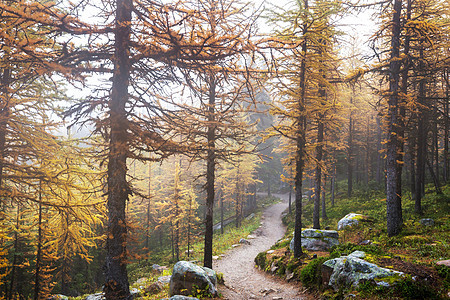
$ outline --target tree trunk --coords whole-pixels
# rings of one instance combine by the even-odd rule
[[[350,98],[350,103],[349,126],[348,140],[347,151],[347,196],[350,198],[352,194],[353,174],[353,107],[352,107],[355,90],[354,84],[352,84],[352,94]]]
[[[435,188],[436,193],[439,194],[443,194],[443,193],[441,189],[437,175],[434,173],[432,164],[427,160],[426,159],[426,163],[428,167],[430,173],[432,177]]]
[[[14,234],[13,258],[12,265],[10,273],[10,283],[8,299],[9,300],[13,299],[15,294],[15,287],[16,283],[15,282],[16,270],[18,263],[18,254],[20,250],[19,249],[19,238],[18,234],[20,225],[20,206],[21,205],[17,204],[16,221],[16,226]]]
[[[11,68],[7,65],[2,68],[3,72],[0,78],[0,95],[2,100],[0,104],[0,190],[3,186],[3,179],[4,161],[6,154],[6,140],[7,126],[10,116],[10,96],[8,90],[11,83]],[[5,50],[7,51],[6,56],[10,55],[9,54],[9,50]]]
[[[216,84],[214,76],[211,73],[209,80],[209,97],[208,122],[207,143],[208,141],[207,159],[206,190],[207,194],[206,205],[205,228],[204,264],[205,267],[212,268],[213,240],[213,212],[215,193],[215,165],[216,161],[215,144],[216,134],[215,115]]]
[[[304,115],[305,110],[306,82],[306,59],[307,45],[306,34],[308,30],[307,24],[303,23],[303,35],[304,39],[301,48],[302,56],[300,68],[300,76],[299,80],[300,94],[300,98],[298,104],[299,115],[297,118],[296,138],[295,173],[294,185],[295,183],[295,202],[296,210],[295,214],[294,237],[294,257],[299,258],[303,253],[301,246],[302,214],[302,187],[304,166],[304,162],[306,139],[306,119]],[[304,0],[305,10],[308,10],[308,0]]]
[[[319,120],[318,127],[317,135],[316,158],[315,181],[314,195],[315,195],[314,201],[313,220],[313,229],[320,229],[320,206],[321,188],[322,168],[323,148],[324,130],[324,126],[323,121]],[[323,118],[323,116],[319,116],[319,118]]]
[[[416,182],[415,189],[416,187],[415,198],[415,213],[420,215],[422,214],[421,201],[424,194],[425,177],[426,157],[427,137],[428,129],[426,124],[427,120],[427,112],[423,107],[421,112],[420,110],[418,117],[417,136],[417,144],[416,167]],[[425,98],[425,80],[426,79],[422,78],[419,83],[419,87],[418,100],[421,105],[424,106],[426,105]],[[419,72],[422,73],[424,68],[424,63],[423,48],[421,45],[420,51]]]
[[[148,255],[150,249],[149,243],[150,231],[151,227],[150,220],[151,197],[151,163],[149,163],[148,170],[148,199],[146,215],[146,230],[145,247],[147,252],[146,254]]]
[[[288,213],[290,214],[292,210],[291,206],[292,200],[292,187],[293,186],[289,185],[289,198]]]
[[[447,182],[450,180],[450,174],[449,151],[449,117],[450,119],[449,111],[450,93],[449,78],[449,74],[450,72],[444,70],[444,77],[446,88],[446,97],[444,100],[444,148],[443,157],[444,169],[443,167],[444,175],[444,181]]]
[[[334,162],[333,167],[333,173],[331,181],[331,206],[334,207],[335,201],[335,194],[336,176],[336,162]]]
[[[128,101],[128,88],[130,76],[130,60],[129,56],[131,15],[133,7],[133,0],[116,0],[115,38],[114,71],[112,82],[111,98],[109,102],[109,127],[110,125],[108,172],[108,197],[107,201],[108,219],[106,247],[107,251],[106,255],[105,272],[106,281],[104,289],[106,299],[130,299],[129,285],[126,266],[127,262],[127,236],[128,230],[125,210],[130,190],[126,177],[127,172],[128,132],[128,126],[127,113],[125,108]]]
[[[381,184],[383,180],[383,162],[381,152],[380,154],[382,147],[382,133],[380,117],[378,116],[376,117],[377,129],[377,165],[376,178],[377,182],[381,187]]]
[[[326,211],[326,199],[325,195],[326,195],[325,191],[326,183],[326,174],[324,177],[323,184],[324,188],[322,190],[322,219],[328,219]]]
[[[401,28],[400,19],[402,4],[402,0],[394,0],[394,8],[392,23],[391,52],[389,71],[389,88],[390,94],[388,102],[388,126],[389,138],[387,143],[386,168],[386,185],[387,207],[387,226],[388,236],[394,236],[399,233],[403,224],[400,192],[398,189],[401,178],[401,174],[397,173],[400,162],[397,162],[398,155],[401,149],[401,145],[402,141],[399,140],[398,134],[400,129],[399,124],[399,91],[400,59],[400,38]]]
[[[370,150],[370,125],[370,121],[368,116],[367,119],[366,136],[366,140],[365,159],[365,167],[364,178],[366,187],[368,187],[369,182],[370,178],[370,169],[371,171],[370,164],[370,154],[369,156]]]
[[[220,204],[221,216],[220,214],[221,220],[221,233],[223,236],[224,232],[224,207],[222,191],[220,189],[219,194],[220,200]]]
[[[415,139],[416,141],[415,133],[410,133],[410,137],[408,139],[409,162],[410,166],[409,168],[410,170],[410,184],[411,198],[415,200],[416,196],[415,197],[416,189],[416,179],[415,158]]]
[[[435,107],[434,116],[434,120],[433,124],[434,126],[433,131],[433,135],[434,155],[434,159],[435,173],[437,184],[440,185],[439,182],[440,173],[439,170],[439,148],[438,141],[439,143],[438,136],[438,114],[437,107]]]
[[[39,199],[38,220],[38,229],[37,248],[36,261],[35,272],[34,293],[34,300],[38,300],[39,299],[40,289],[41,264],[42,250],[42,183],[40,180],[39,187]]]

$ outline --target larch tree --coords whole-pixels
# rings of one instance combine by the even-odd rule
[[[247,108],[241,103],[253,99],[253,87],[249,84],[250,65],[253,59],[252,52],[255,48],[251,40],[255,31],[254,24],[256,15],[252,10],[250,4],[235,0],[227,1],[199,0],[184,3],[188,7],[196,7],[195,18],[191,19],[187,24],[189,32],[188,39],[193,45],[203,45],[200,49],[193,47],[192,52],[206,55],[209,59],[189,60],[180,59],[177,64],[178,70],[183,75],[185,86],[190,90],[181,94],[182,101],[175,100],[173,104],[177,109],[166,118],[169,128],[174,128],[180,138],[190,145],[188,153],[195,160],[202,160],[206,161],[205,184],[206,196],[204,266],[212,268],[213,236],[213,216],[217,162],[227,157],[249,152],[240,148],[232,148],[231,140],[244,140],[248,134],[247,130],[248,126],[239,119],[239,113]]]
[[[280,123],[273,127],[271,135],[280,135],[286,138],[285,149],[290,155],[293,168],[295,193],[295,202],[296,210],[295,215],[294,256],[299,258],[302,254],[301,243],[303,174],[306,166],[307,124],[312,121],[307,118],[315,108],[313,103],[326,107],[326,90],[329,86],[324,74],[332,69],[329,63],[330,54],[329,50],[332,45],[333,34],[328,19],[338,7],[338,2],[318,2],[311,6],[308,0],[295,2],[291,7],[274,9],[270,17],[272,22],[279,26],[267,43],[267,47],[273,48],[280,53],[273,55],[277,78],[283,78],[275,81],[275,86],[279,99],[279,105],[272,108],[271,112],[280,119]],[[321,185],[321,165],[323,146],[323,119],[319,117],[319,125],[317,145],[318,165],[320,169],[317,173],[317,183]],[[323,117],[324,110],[317,109],[316,113]],[[317,199],[320,199],[320,187],[317,190]],[[311,73],[311,69],[317,70],[316,74]],[[318,227],[318,217],[314,224]],[[319,206],[316,205],[317,217]]]

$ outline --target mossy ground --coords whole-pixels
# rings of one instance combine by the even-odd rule
[[[328,252],[306,252],[304,257],[295,260],[288,249],[293,230],[294,220],[293,212],[285,216],[283,220],[287,226],[288,230],[285,239],[273,246],[275,252],[271,254],[261,253],[258,257],[258,262],[264,262],[262,269],[270,271],[273,264],[279,266],[274,273],[286,277],[286,272],[282,273],[288,266],[295,266],[293,270],[294,274],[293,280],[300,280],[307,288],[319,290],[324,298],[338,298],[346,294],[352,294],[361,299],[386,299],[386,297],[404,299],[443,299],[450,298],[450,268],[442,266],[436,266],[436,261],[450,259],[450,185],[445,185],[443,189],[444,195],[435,195],[433,187],[428,186],[427,193],[422,202],[423,215],[414,215],[414,202],[407,193],[402,199],[404,226],[401,233],[394,237],[388,237],[386,231],[386,200],[381,192],[374,190],[357,190],[352,198],[347,198],[342,195],[338,196],[335,202],[335,206],[327,208],[327,219],[321,219],[322,228],[336,229],[338,221],[347,214],[352,212],[362,214],[368,217],[367,222],[362,222],[358,225],[339,232],[341,244]],[[401,280],[396,279],[397,283],[394,288],[386,288],[377,286],[372,283],[365,283],[357,290],[350,288],[344,291],[335,292],[322,284],[320,269],[323,261],[343,255],[347,255],[356,250],[366,251],[366,260],[381,266],[406,273],[407,277]],[[309,228],[312,224],[312,215],[313,203],[306,202],[303,209],[303,225]],[[424,226],[418,221],[423,218],[432,218],[435,222],[435,226]],[[370,240],[370,245],[359,245],[362,241]]]

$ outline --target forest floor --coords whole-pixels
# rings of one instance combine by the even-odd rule
[[[256,238],[248,239],[250,245],[244,244],[229,251],[221,259],[214,262],[214,270],[223,273],[225,284],[220,286],[219,289],[225,299],[287,299],[291,300],[304,299],[315,299],[313,295],[308,294],[302,286],[298,283],[289,283],[283,280],[278,277],[267,274],[255,267],[254,259],[259,253],[268,249],[280,239],[284,236],[286,228],[282,223],[281,216],[288,206],[288,195],[278,194],[273,196],[279,197],[282,201],[267,208],[264,212],[261,221],[261,226],[252,234]]]

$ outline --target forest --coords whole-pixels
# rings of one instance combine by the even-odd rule
[[[450,96],[450,2],[446,0],[300,0],[284,1],[210,0],[0,0],[0,299],[47,299],[55,293],[74,297],[101,291],[106,299],[130,299],[130,285],[144,265],[160,264],[172,266],[179,260],[195,260],[204,267],[213,268],[213,259],[234,243],[227,240],[246,236],[259,226],[263,210],[275,201],[271,194],[289,194],[289,230],[302,233],[302,228],[328,229],[334,219],[363,208],[367,199],[384,207],[377,210],[378,235],[389,241],[404,236],[413,220],[435,216],[444,235],[438,260],[449,260],[450,200],[449,110]],[[309,253],[302,248],[302,234],[293,234],[292,260],[300,261]],[[447,286],[448,293],[450,272],[447,264]]]

